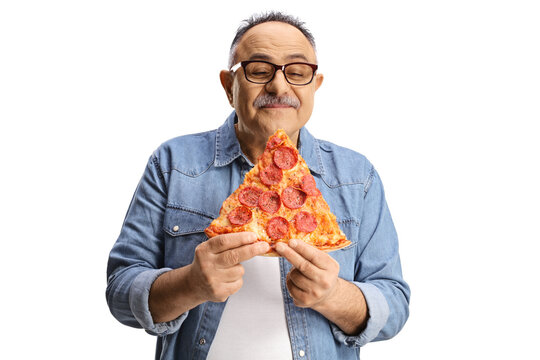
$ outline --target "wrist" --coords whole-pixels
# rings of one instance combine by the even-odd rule
[[[185,293],[190,293],[190,294],[194,293],[195,289],[194,288],[195,283],[192,279],[193,275],[193,269],[192,271],[193,266],[194,265],[190,264],[180,269],[183,271],[183,285],[182,285],[184,294]]]
[[[184,290],[182,292],[184,296],[187,295],[190,297],[192,302],[198,305],[202,303],[207,301],[204,296],[204,295],[201,291],[200,282],[196,277],[194,271],[193,264],[190,264],[182,268],[184,271],[184,277],[183,286]]]
[[[340,290],[343,285],[342,283],[344,280],[338,277],[336,282],[332,289],[329,292],[326,297],[325,297],[319,302],[312,307],[312,309],[322,314],[327,312],[332,311],[333,307],[336,303],[336,298],[339,297]]]

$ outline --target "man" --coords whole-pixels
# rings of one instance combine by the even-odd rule
[[[409,287],[402,279],[396,234],[385,200],[381,182],[372,165],[360,154],[312,137],[304,127],[312,112],[315,92],[323,82],[323,75],[317,72],[314,38],[297,19],[278,13],[271,13],[250,19],[238,32],[231,47],[229,70],[220,72],[221,82],[231,105],[235,110],[221,127],[214,131],[174,139],[161,146],[152,156],[132,201],[119,238],[109,256],[107,298],[112,314],[124,324],[144,328],[147,332],[158,335],[156,359],[253,359],[358,359],[360,347],[370,341],[391,338],[402,328],[408,316]],[[300,241],[275,247],[281,258],[258,257],[269,250],[267,243],[257,241],[254,233],[226,234],[207,239],[203,231],[218,214],[221,204],[242,182],[244,177],[264,150],[267,139],[278,128],[284,129],[306,161],[322,193],[352,245],[331,253],[322,252]]]

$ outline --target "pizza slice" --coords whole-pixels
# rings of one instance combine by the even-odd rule
[[[205,230],[206,235],[210,238],[220,234],[248,231],[258,234],[258,240],[269,242],[271,249],[265,256],[280,256],[274,251],[276,242],[287,242],[291,239],[298,239],[325,251],[333,251],[347,246],[351,243],[340,229],[334,216],[316,185],[307,165],[284,131],[280,129],[268,139],[266,147],[257,164],[246,175],[243,183],[223,203],[218,217]]]

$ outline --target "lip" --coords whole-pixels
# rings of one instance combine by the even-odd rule
[[[263,106],[263,108],[292,108],[292,106],[284,104],[271,104]]]

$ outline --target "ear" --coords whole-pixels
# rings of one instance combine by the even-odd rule
[[[220,81],[226,93],[227,97],[228,100],[231,106],[234,107],[233,102],[233,95],[232,88],[233,80],[233,76],[231,72],[227,70],[222,70],[220,73]]]
[[[314,82],[315,84],[315,91],[318,90],[321,85],[322,85],[324,78],[323,74],[317,73],[315,76]]]

